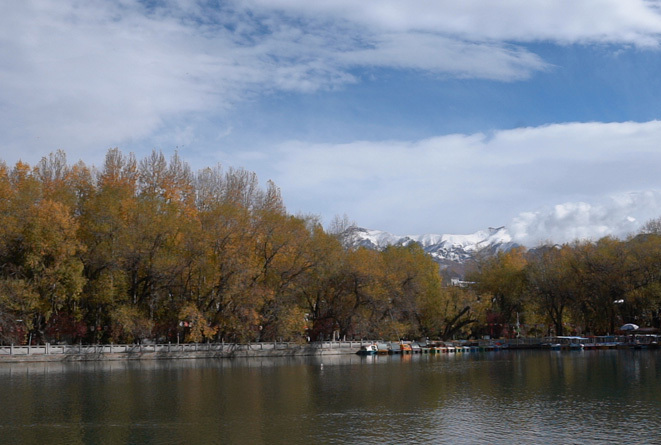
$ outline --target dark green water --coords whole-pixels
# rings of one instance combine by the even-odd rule
[[[350,356],[297,359],[211,360],[127,362],[0,364],[0,443],[41,444],[208,444],[219,443],[256,444],[439,443],[496,444],[535,443],[544,444],[661,443],[661,351],[595,351],[573,352],[528,351],[442,355],[366,357]]]

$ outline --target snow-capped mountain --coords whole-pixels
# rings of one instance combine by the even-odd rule
[[[346,245],[352,247],[363,247],[380,250],[392,245],[407,245],[413,242],[420,244],[426,252],[441,264],[454,263],[462,264],[474,259],[477,253],[494,254],[500,251],[506,251],[518,245],[512,241],[512,237],[505,227],[491,228],[466,235],[436,235],[432,234],[399,236],[386,232],[361,228],[353,226],[346,231],[343,238]]]

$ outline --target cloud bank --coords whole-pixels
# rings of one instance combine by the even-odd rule
[[[409,228],[409,233],[467,232],[482,229],[487,225],[509,225],[518,241],[528,245],[552,239],[559,243],[577,238],[598,237],[608,234],[620,236],[630,233],[647,220],[661,215],[661,203],[657,190],[661,188],[658,177],[658,167],[661,163],[661,121],[644,123],[572,123],[499,131],[490,134],[450,135],[414,142],[402,141],[366,141],[343,144],[309,144],[298,142],[284,143],[270,161],[275,166],[272,175],[293,208],[314,209],[327,219],[333,215],[346,213],[362,225],[401,234],[404,227]]]
[[[363,81],[361,70],[376,68],[415,70],[435,75],[513,81],[528,78],[532,73],[553,68],[523,44],[533,42],[628,45],[643,48],[657,48],[661,31],[661,19],[656,2],[640,0],[566,0],[530,2],[515,1],[421,1],[411,5],[394,0],[338,1],[328,2],[254,0],[218,2],[179,0],[152,2],[134,0],[26,0],[0,3],[0,122],[6,154],[37,157],[57,148],[67,149],[75,157],[88,156],[94,147],[96,158],[108,147],[169,138],[179,144],[200,143],[201,126],[221,123],[236,104],[279,91],[312,92]]]
[[[521,213],[508,226],[515,241],[523,245],[532,246],[545,242],[560,243],[567,243],[577,240],[596,240],[602,237],[609,236],[624,238],[640,231],[642,225],[651,220],[661,217],[661,191],[653,191],[624,193],[611,196],[593,203],[579,202],[569,202],[534,211]]]

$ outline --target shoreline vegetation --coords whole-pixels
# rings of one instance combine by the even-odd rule
[[[428,339],[437,340],[530,337],[557,335],[602,335],[618,332],[618,327],[631,322],[653,334],[659,329],[661,316],[661,220],[650,221],[641,232],[625,240],[610,238],[494,253],[481,252],[460,286],[450,286],[440,267],[417,243],[389,247],[381,251],[347,247],[343,235],[351,223],[339,217],[325,229],[315,215],[289,215],[276,185],[269,181],[263,188],[252,171],[216,166],[195,172],[175,153],[168,161],[158,150],[140,160],[112,148],[99,168],[86,166],[82,161],[70,166],[63,151],[52,153],[34,166],[19,162],[11,168],[0,161],[0,345],[70,344],[189,343],[306,342],[341,338]]]

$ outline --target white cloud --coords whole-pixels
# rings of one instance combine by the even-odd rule
[[[224,71],[222,58],[206,59],[201,51],[206,44],[204,37],[187,35],[186,27],[172,19],[148,17],[136,4],[94,1],[84,3],[36,1],[3,3],[1,40],[5,42],[0,71],[1,84],[0,93],[0,115],[7,138],[14,147],[32,148],[41,151],[73,147],[78,150],[107,147],[130,138],[140,138],[152,135],[171,115],[222,107],[231,97],[232,77],[241,74],[224,72],[225,79],[211,91],[205,86],[209,79]],[[215,100],[209,93],[224,96],[222,101]]]
[[[284,24],[265,36],[254,29],[261,24],[242,19],[241,12],[227,10],[227,14],[210,23],[201,21],[210,10],[201,7],[184,10],[180,6],[191,6],[191,2],[173,3],[169,9],[149,10],[138,1],[43,1],[5,2],[0,5],[0,124],[5,136],[5,150],[12,154],[20,149],[29,158],[31,151],[42,155],[57,148],[64,148],[76,157],[91,149],[104,150],[108,147],[153,136],[176,118],[189,120],[192,113],[221,113],[240,101],[269,90],[289,90],[310,91],[323,86],[352,81],[352,77],[323,61],[308,60],[321,42],[305,34],[293,40],[296,29]]]
[[[530,212],[525,212],[515,217],[509,226],[514,240],[524,245],[532,246],[549,241],[556,243],[563,243],[578,240],[596,240],[605,236],[625,237],[635,233],[640,230],[642,224],[661,215],[661,190],[641,192],[617,194],[593,203],[579,202],[569,202]]]
[[[8,160],[15,160],[16,152],[29,159],[59,148],[67,149],[71,158],[88,157],[91,149],[97,156],[109,146],[157,138],[157,133],[167,135],[173,120],[196,120],[191,115],[203,113],[222,116],[237,103],[275,91],[309,92],[359,81],[352,69],[370,67],[412,69],[455,76],[517,81],[549,66],[521,43],[543,41],[562,43],[607,43],[653,47],[658,45],[661,20],[654,3],[641,0],[527,1],[422,1],[412,4],[394,0],[317,2],[281,0],[208,3],[201,1],[170,0],[162,2],[141,2],[137,0],[27,0],[0,2],[0,127]]]
[[[409,32],[403,33],[384,34],[375,36],[372,47],[353,50],[339,55],[337,59],[349,65],[393,67],[403,69],[416,69],[430,72],[447,73],[461,77],[474,77],[508,81],[526,78],[534,71],[548,68],[541,58],[519,47],[508,46],[500,43],[486,42],[475,43],[428,33]]]
[[[553,238],[559,240],[621,232],[635,225],[626,219],[631,216],[641,223],[661,212],[654,194],[629,195],[630,192],[661,189],[658,173],[661,157],[658,147],[661,140],[661,121],[643,123],[574,123],[494,132],[489,138],[484,134],[444,136],[415,142],[399,141],[366,141],[335,145],[294,142],[283,144],[264,164],[273,165],[273,169],[263,168],[281,188],[291,210],[309,209],[329,220],[335,214],[347,214],[362,225],[395,233],[433,233],[444,232],[467,233],[490,226],[506,224],[515,216],[533,209],[548,208],[519,216],[515,223],[518,238],[528,243]],[[602,204],[610,196],[621,196],[616,200],[608,199],[608,204]]]
[[[486,2],[482,0],[428,0],[418,1],[413,4],[396,0],[365,0],[358,2],[350,0],[337,0],[330,2],[311,2],[304,0],[250,0],[246,3],[257,9],[285,11],[293,16],[330,17],[352,23],[358,23],[377,33],[397,32],[401,33],[422,32],[452,36],[471,41],[507,41],[516,42],[549,41],[561,43],[603,43],[630,44],[640,46],[657,46],[661,27],[661,17],[658,13],[658,2],[642,0],[502,0],[495,2]]]

